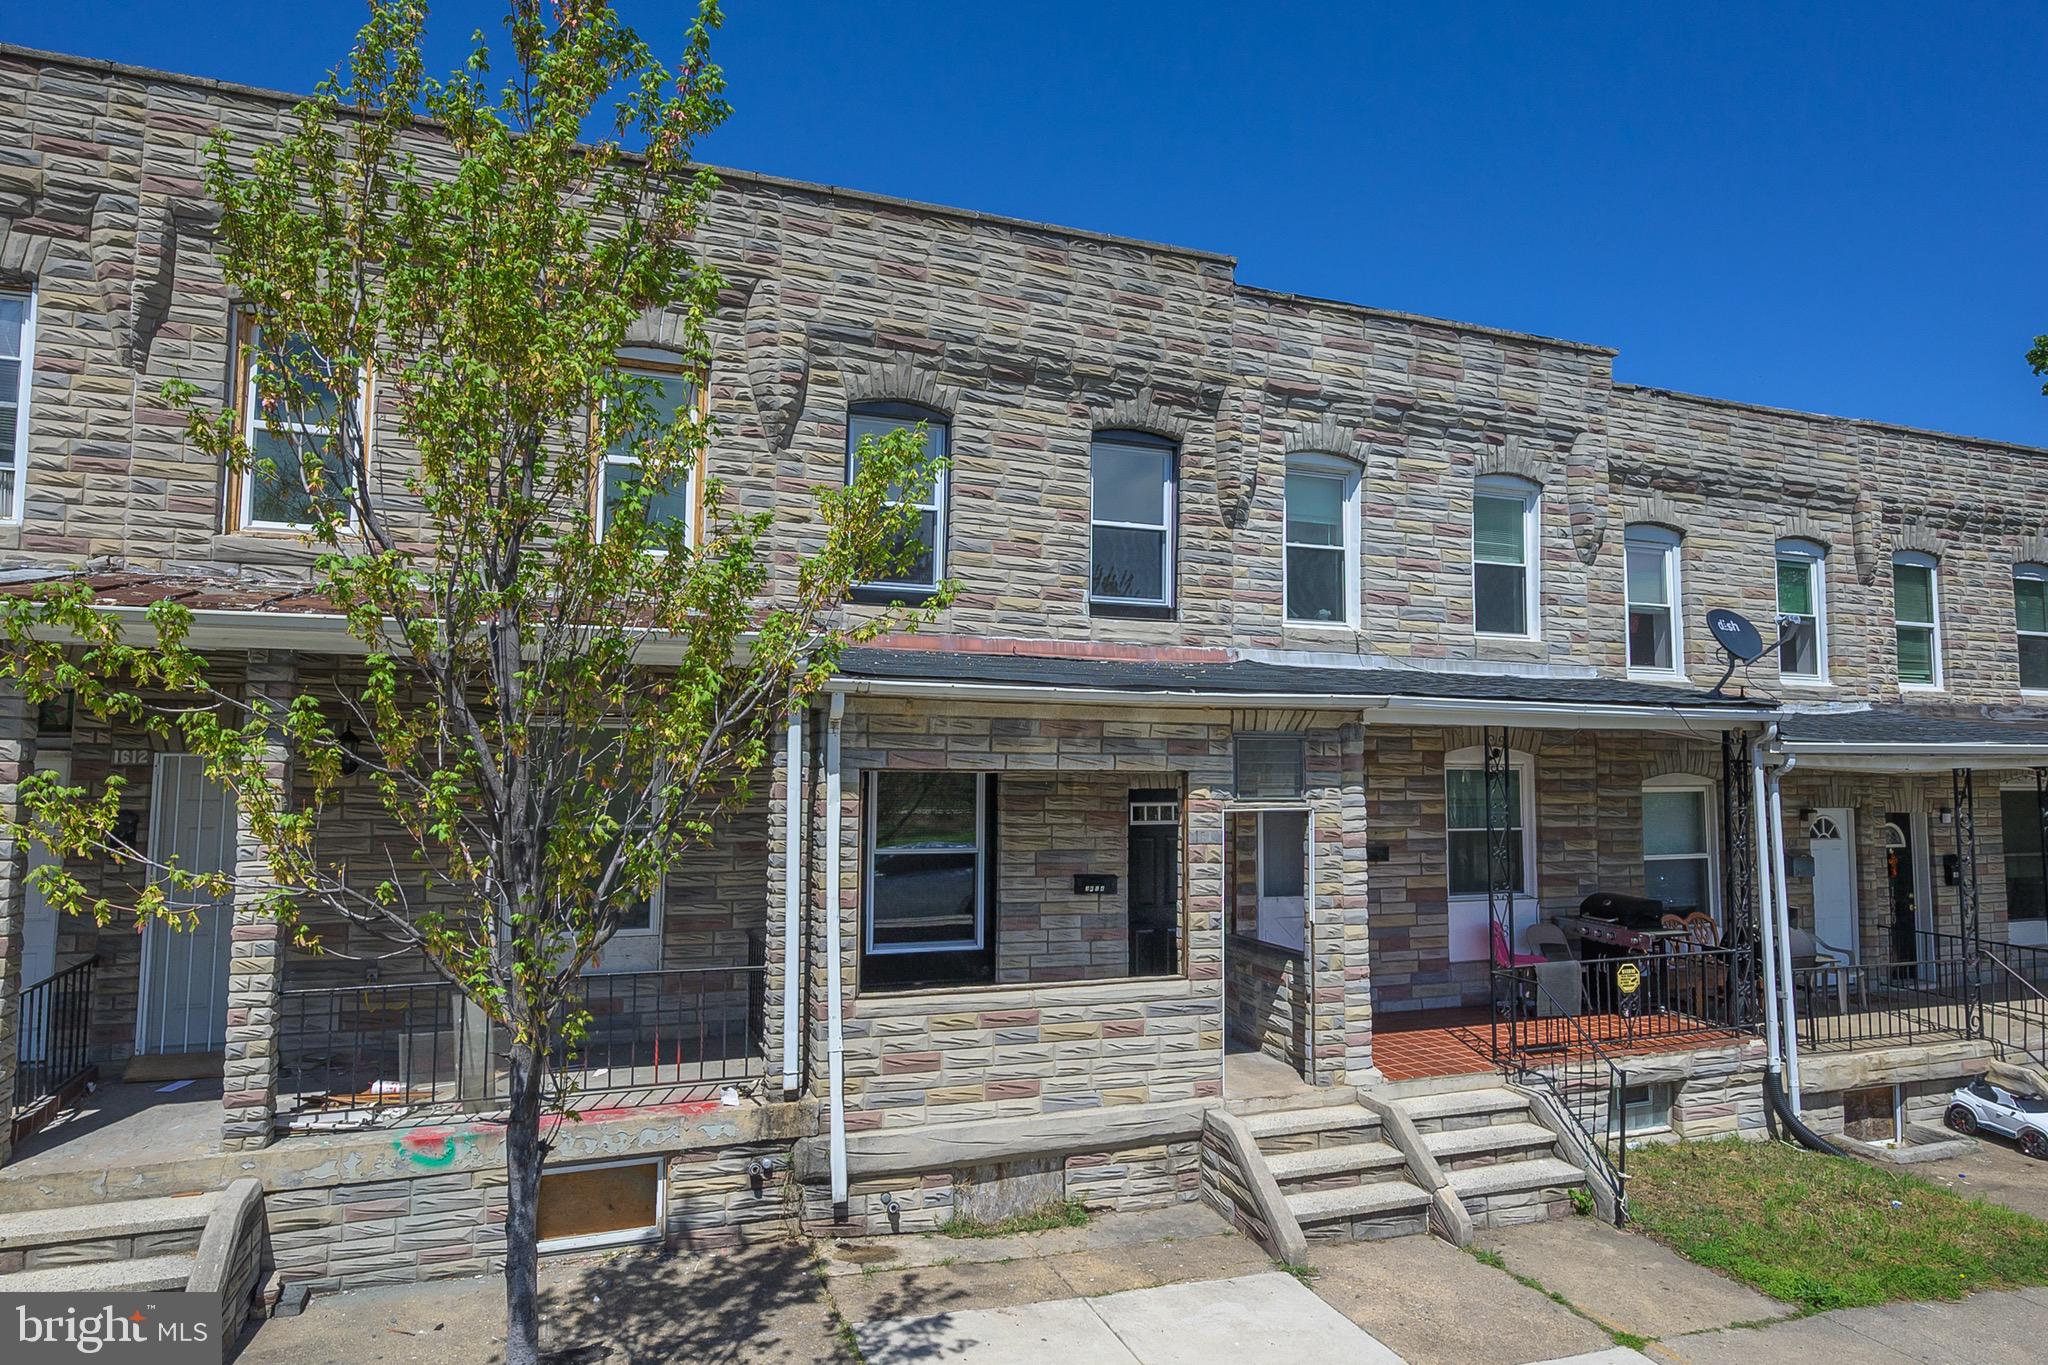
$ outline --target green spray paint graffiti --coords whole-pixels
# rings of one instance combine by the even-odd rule
[[[461,1153],[474,1145],[477,1137],[474,1132],[464,1131],[453,1133],[437,1132],[413,1134],[393,1140],[394,1151],[417,1166],[432,1169],[451,1167]]]

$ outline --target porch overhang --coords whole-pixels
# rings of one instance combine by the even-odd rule
[[[1760,725],[1770,713],[1758,702],[1675,686],[1560,676],[1289,664],[1235,657],[1219,662],[1186,662],[1147,658],[1075,657],[1050,653],[859,648],[846,651],[827,693],[1007,704],[1097,705],[1216,709],[1275,709],[1357,714],[1371,725],[1520,725],[1561,729],[1617,729],[1716,732]]]
[[[1982,708],[1940,710],[1926,707],[1884,706],[1848,711],[1786,713],[1774,718],[1779,728],[1774,747],[1809,768],[1906,774],[1947,772],[1959,769],[2007,770],[2048,766],[2048,714],[1992,713]]]

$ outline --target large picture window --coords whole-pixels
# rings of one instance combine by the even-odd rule
[[[2001,817],[2008,916],[2012,921],[2036,921],[2048,919],[2048,896],[2044,896],[2042,850],[2043,810],[2038,792],[2030,787],[2001,791]]]
[[[1632,671],[1673,674],[1683,671],[1678,607],[1680,539],[1677,533],[1655,527],[1632,527],[1625,534],[1625,590],[1627,614],[1627,664]]]
[[[945,984],[990,980],[993,960],[990,873],[993,866],[993,775],[972,773],[880,771],[869,783],[868,870],[863,945],[867,979],[874,984]]]
[[[697,402],[697,387],[680,364],[645,355],[633,355],[621,369],[640,384],[649,413],[644,435],[672,428],[680,414],[688,414]],[[694,537],[694,508],[693,487],[697,472],[694,468],[672,478],[666,486],[646,492],[645,514],[649,524],[679,526],[687,540]],[[630,439],[621,439],[605,449],[600,513],[602,529],[610,528],[616,506],[640,482],[640,461]]]
[[[1357,521],[1356,500],[1358,483],[1355,467],[1330,458],[1301,455],[1289,460],[1285,484],[1284,568],[1286,617],[1291,623],[1340,626],[1351,625],[1354,616]]]
[[[1939,620],[1939,593],[1936,561],[1931,555],[1916,552],[1897,555],[1894,561],[1895,630],[1898,677],[1901,687],[1938,688],[1942,685],[1942,665]]]
[[[1825,548],[1816,543],[1802,540],[1785,540],[1778,543],[1776,557],[1778,629],[1781,643],[1778,657],[1781,678],[1794,681],[1823,682],[1827,676],[1827,640],[1825,606]]]
[[[866,585],[872,588],[935,591],[945,574],[946,539],[945,510],[947,503],[948,471],[942,466],[913,506],[918,514],[914,530],[910,532],[909,563],[894,576]],[[925,457],[940,462],[949,455],[949,426],[940,415],[901,404],[859,406],[849,413],[846,479],[851,483],[858,474],[861,442],[925,424]],[[901,487],[889,489],[889,501],[895,505],[904,505]]]
[[[0,521],[18,521],[22,518],[26,478],[28,421],[32,383],[34,336],[34,295],[18,291],[0,291]]]
[[[1701,782],[1653,783],[1642,792],[1642,821],[1645,895],[1663,902],[1666,913],[1685,915],[1695,912],[1717,913],[1709,819],[1709,788]]]
[[[1171,442],[1134,432],[1109,432],[1097,434],[1091,450],[1091,539],[1090,600],[1094,605],[1169,610],[1173,601],[1176,478],[1176,451]]]
[[[2021,688],[2030,691],[2048,691],[2048,567],[2040,564],[2022,564],[2014,570],[2014,587],[2018,660]]]
[[[1538,599],[1536,548],[1538,541],[1538,489],[1534,484],[1512,477],[1486,476],[1475,484],[1472,537],[1473,555],[1474,630],[1480,634],[1519,637],[1535,637]]]

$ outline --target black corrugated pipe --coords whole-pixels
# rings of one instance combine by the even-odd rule
[[[1785,1097],[1778,1071],[1774,1068],[1766,1071],[1764,1081],[1766,1105],[1766,1119],[1776,1137],[1777,1126],[1781,1125],[1803,1146],[1810,1150],[1839,1157],[1847,1155],[1812,1129],[1792,1113]]]

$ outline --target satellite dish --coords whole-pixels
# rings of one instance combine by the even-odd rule
[[[1728,666],[1721,678],[1711,690],[1709,695],[1719,696],[1737,667],[1755,662],[1767,652],[1760,633],[1755,625],[1739,613],[1728,609],[1714,608],[1706,613],[1706,622],[1712,637],[1728,657]]]
[[[1765,647],[1758,628],[1745,617],[1731,610],[1716,608],[1707,611],[1706,622],[1716,641],[1734,660],[1743,663],[1753,663],[1764,654]]]

